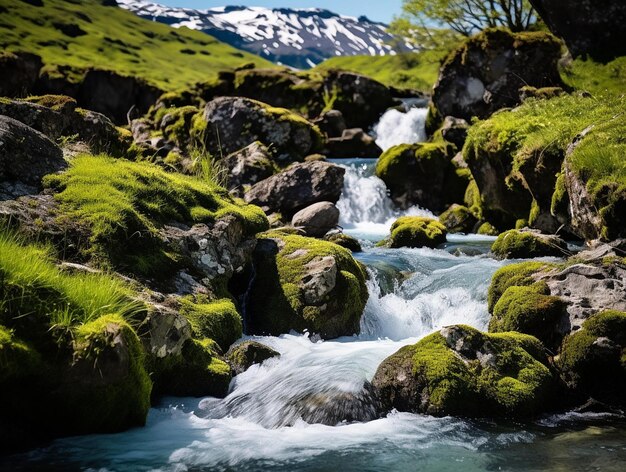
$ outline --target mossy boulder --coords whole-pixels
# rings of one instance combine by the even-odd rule
[[[236,375],[245,371],[253,365],[262,363],[268,359],[280,356],[280,353],[269,347],[256,341],[252,341],[248,340],[232,346],[225,356]]]
[[[240,338],[243,332],[242,318],[232,300],[228,299],[215,300],[210,301],[201,297],[182,299],[181,312],[189,321],[194,335],[198,339],[209,338],[214,340],[222,352],[226,352],[235,341]]]
[[[557,38],[546,32],[530,32],[514,33],[502,28],[490,28],[468,39],[448,56],[441,68],[439,77],[433,91],[432,101],[440,116],[452,116],[470,121],[474,117],[485,118],[497,110],[519,104],[519,89],[528,85],[536,87],[558,86],[562,84],[559,74],[557,63],[561,56],[561,44]]]
[[[553,264],[533,261],[529,261],[515,264],[507,265],[497,270],[492,277],[487,299],[489,312],[492,313],[495,306],[505,292],[510,287],[525,287],[533,285],[536,281],[535,275],[548,271],[555,266]]]
[[[384,181],[393,200],[402,207],[406,208],[412,205],[416,204],[434,211],[444,210],[446,203],[455,203],[453,195],[461,193],[460,200],[467,182],[458,193],[452,188],[454,185],[455,169],[451,161],[452,147],[444,143],[420,143],[416,144],[404,144],[392,147],[383,153],[377,162],[376,169],[376,175]]]
[[[531,335],[537,338],[547,346],[553,348],[557,347],[561,337],[556,329],[565,314],[565,303],[558,297],[550,295],[550,291],[545,282],[537,282],[528,286],[511,286],[506,289],[493,308],[493,313],[489,325],[489,332],[502,332],[515,331]]]
[[[321,149],[323,138],[319,130],[302,116],[283,108],[274,107],[255,100],[237,97],[220,97],[208,103],[200,119],[198,119],[191,133],[203,139],[208,151],[215,156],[226,155],[241,149],[258,140],[271,148],[278,164],[284,165],[297,161],[301,161],[307,156]]]
[[[353,252],[361,252],[362,248],[360,242],[355,238],[347,234],[339,232],[331,232],[324,236],[324,240],[331,242],[347,249]]]
[[[563,257],[570,254],[568,250],[566,242],[556,236],[546,235],[533,231],[515,230],[510,230],[500,234],[492,246],[491,251],[496,257],[504,259],[516,258],[553,257]]]
[[[453,204],[439,216],[439,220],[446,228],[449,233],[470,233],[476,227],[477,219],[467,207],[457,204]]]
[[[365,283],[366,275],[364,269],[352,256],[349,250],[329,242],[275,231],[261,235],[254,256],[255,275],[246,298],[247,333],[279,335],[293,330],[301,332],[305,330],[319,335],[326,339],[358,333],[360,320],[368,295]]]
[[[558,356],[555,359],[555,363],[567,385],[583,399],[591,396],[598,400],[622,406],[626,405],[624,394],[626,387],[626,313],[612,310],[607,310],[592,316],[583,323],[582,328],[565,338]]]
[[[509,417],[525,417],[538,414],[550,407],[555,387],[555,378],[550,369],[542,344],[532,336],[512,332],[493,334],[486,334],[468,326],[458,325],[444,328],[426,337],[414,345],[404,347],[383,361],[372,380],[385,410],[394,408],[398,410],[436,415],[456,415],[476,417],[504,416]]]
[[[445,226],[435,219],[424,217],[417,217],[405,216],[397,219],[391,226],[391,235],[386,243],[390,248],[410,247],[414,248],[425,247],[435,248],[446,241],[447,230]]]

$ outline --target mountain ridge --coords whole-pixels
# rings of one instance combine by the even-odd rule
[[[235,47],[256,54],[275,63],[302,69],[312,68],[330,57],[364,55],[376,56],[393,55],[399,50],[403,52],[414,50],[414,46],[393,36],[386,31],[386,25],[372,21],[363,16],[357,17],[340,15],[325,9],[311,8],[307,9],[230,6],[201,9],[170,7],[146,0],[116,0],[119,6],[140,16],[178,28],[185,27],[204,32]]]

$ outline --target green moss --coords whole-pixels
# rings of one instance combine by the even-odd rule
[[[496,236],[500,233],[497,228],[496,228],[488,222],[483,222],[479,227],[477,231],[477,234],[493,236]]]
[[[425,122],[425,129],[428,135],[432,136],[440,128],[442,124],[444,119],[439,112],[432,101],[428,104],[428,111]]]
[[[492,253],[499,258],[527,258],[553,256],[558,257],[562,257],[567,254],[567,245],[563,241],[556,239],[550,239],[540,236],[528,231],[510,230],[500,234],[493,244],[491,248]]]
[[[35,96],[27,97],[24,101],[44,106],[52,109],[56,111],[62,111],[68,108],[73,109],[77,108],[77,103],[75,99],[64,95],[45,95],[41,96]]]
[[[88,225],[91,232],[89,253],[105,263],[110,262],[115,266],[134,273],[151,276],[160,271],[167,273],[177,266],[176,255],[167,250],[157,235],[161,224],[172,222],[191,224],[196,223],[211,223],[226,215],[233,215],[243,223],[245,233],[251,235],[268,227],[267,218],[259,208],[231,198],[227,191],[209,182],[178,174],[167,173],[157,166],[141,162],[134,162],[102,156],[83,155],[74,158],[66,173],[47,177],[45,184],[59,192],[54,196],[60,204],[61,216]]]
[[[77,431],[87,431],[114,432],[125,428],[129,425],[139,425],[144,424],[150,405],[150,398],[152,383],[145,369],[142,345],[134,331],[119,315],[106,315],[77,328],[74,344],[74,364],[70,375],[75,376],[78,384],[64,387],[67,405],[71,405],[73,415],[71,421],[75,423],[73,429]]]
[[[391,234],[389,244],[391,248],[406,247],[429,247],[433,248],[445,242],[447,231],[445,226],[435,219],[430,218],[405,216],[397,219],[391,227]]]
[[[591,395],[601,401],[615,402],[621,405],[625,403],[623,392],[626,385],[626,313],[612,310],[608,310],[592,316],[583,323],[583,328],[564,339],[559,355],[555,358],[555,362],[562,374],[564,379],[570,387],[582,395]]]
[[[553,390],[553,377],[547,365],[547,361],[540,342],[533,337],[517,333],[484,334],[468,326],[453,326],[454,336],[462,335],[463,341],[460,353],[451,348],[442,331],[431,334],[414,345],[406,347],[383,362],[387,365],[399,364],[400,357],[411,356],[412,371],[415,381],[412,388],[397,395],[416,394],[419,398],[408,400],[420,410],[425,408],[423,402],[427,402],[426,412],[439,415],[496,416],[510,416],[521,417],[535,414],[546,408]],[[474,357],[478,352],[489,356],[489,362]],[[393,368],[388,371],[394,375]]]
[[[217,356],[215,343],[209,339],[197,340],[193,339],[186,342],[180,355],[170,356],[164,359],[155,359],[151,362],[154,373],[156,391],[178,396],[204,396],[208,395],[222,397],[226,395],[232,375],[229,365]]]
[[[248,295],[247,310],[252,334],[277,334],[287,333],[291,330],[301,331],[308,330],[328,338],[354,334],[359,331],[359,323],[368,295],[365,283],[366,276],[364,268],[355,260],[347,249],[326,241],[274,231],[261,235],[255,255],[255,271],[256,275]],[[305,286],[309,280],[306,276],[310,265],[332,256],[336,264],[335,286],[316,300],[307,301]]]
[[[506,289],[493,308],[493,313],[489,325],[489,332],[499,332],[516,331],[534,336],[548,346],[555,346],[559,340],[555,329],[564,313],[565,307],[564,302],[558,297],[548,295],[550,291],[545,283],[538,282],[528,286],[511,286]]]
[[[497,270],[494,274],[488,292],[488,308],[490,313],[492,313],[496,304],[507,289],[514,286],[520,286],[520,287],[533,285],[536,281],[532,276],[543,271],[547,270],[553,266],[552,264],[540,262],[529,261],[505,266]]]
[[[243,334],[242,319],[231,299],[223,299],[215,301],[211,301],[203,299],[183,299],[180,311],[189,321],[193,330],[194,336],[198,338],[208,338],[213,339],[224,353]]]
[[[64,77],[74,82],[79,82],[88,68],[96,68],[112,70],[120,74],[140,77],[165,90],[184,88],[217,75],[218,71],[233,68],[247,61],[265,67],[276,67],[271,63],[252,54],[238,50],[203,33],[186,28],[174,29],[166,25],[140,18],[132,13],[121,8],[105,7],[97,0],[46,0],[43,7],[37,7],[21,1],[1,0],[0,5],[5,8],[0,26],[0,49],[8,51],[24,51],[40,55],[46,65],[46,73],[52,78]],[[87,33],[75,39],[65,35],[53,25],[67,23],[69,19]],[[181,50],[192,50],[201,53],[194,56],[190,67],[190,56]]]
[[[173,142],[181,149],[185,149],[190,141],[190,132],[193,122],[195,124],[194,117],[201,112],[195,106],[185,106],[177,108],[167,108],[163,107],[156,112],[154,120],[155,124],[161,128],[164,137]]]
[[[335,233],[328,236],[325,236],[324,239],[347,249],[353,252],[361,252],[362,248],[358,240],[350,235],[343,233]]]
[[[561,65],[561,75],[565,83],[569,86],[576,89],[585,90],[595,95],[607,94],[620,95],[626,88],[626,57],[619,57],[605,64],[599,63],[589,60],[578,59]]]
[[[7,382],[19,382],[26,378],[37,374],[41,369],[41,356],[32,346],[16,337],[13,331],[8,329],[4,326],[0,326],[0,386]]]
[[[554,192],[552,196],[551,204],[550,209],[551,214],[555,216],[560,215],[567,215],[568,210],[569,206],[569,196],[567,191],[565,174],[562,171],[557,177]]]

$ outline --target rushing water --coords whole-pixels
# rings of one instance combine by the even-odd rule
[[[408,107],[406,110],[402,111],[395,109],[391,109],[384,114],[373,130],[376,137],[376,142],[381,149],[386,150],[396,145],[407,143],[411,144],[426,140],[425,121],[427,113],[427,108]]]
[[[504,263],[487,257],[491,238],[473,235],[449,237],[447,244],[440,249],[378,249],[370,242],[384,237],[397,213],[389,200],[383,183],[373,175],[374,160],[345,160],[346,184],[339,205],[344,229],[362,240],[365,252],[355,255],[367,266],[371,276],[368,282],[369,298],[358,335],[323,342],[304,334],[286,334],[279,337],[254,337],[282,354],[250,369],[234,379],[226,399],[167,398],[149,412],[147,427],[112,435],[93,435],[57,440],[48,447],[0,461],[0,470],[28,471],[153,471],[438,471],[623,470],[626,462],[626,426],[623,419],[591,414],[568,414],[546,417],[532,423],[484,422],[395,412],[378,419],[366,386],[381,361],[402,346],[412,343],[444,325],[463,323],[485,330],[489,320],[485,295],[493,272]],[[426,210],[411,208],[410,214],[429,214]]]

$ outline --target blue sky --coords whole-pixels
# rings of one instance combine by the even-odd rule
[[[369,18],[376,21],[389,22],[395,14],[399,14],[401,10],[402,0],[311,0],[298,0],[294,1],[284,0],[257,0],[253,1],[233,0],[220,0],[216,1],[210,0],[152,0],[156,3],[173,6],[203,9],[217,6],[232,5],[259,6],[267,7],[314,8],[324,8],[341,14],[355,16],[365,15]]]

